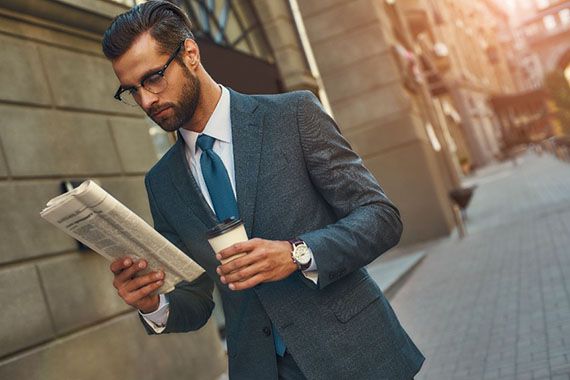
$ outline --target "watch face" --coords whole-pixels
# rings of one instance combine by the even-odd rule
[[[297,261],[302,265],[306,264],[310,261],[311,257],[310,250],[305,244],[303,244],[296,247],[294,252],[294,256]]]

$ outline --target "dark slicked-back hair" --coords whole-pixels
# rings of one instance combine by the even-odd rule
[[[194,39],[191,29],[191,23],[184,11],[177,6],[167,1],[157,0],[152,0],[135,6],[128,11],[116,17],[104,34],[102,44],[102,51],[108,59],[113,60],[124,54],[138,37],[147,31],[158,43],[160,53],[169,54],[173,52],[183,40],[189,38]]]

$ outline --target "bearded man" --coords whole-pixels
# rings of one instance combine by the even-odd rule
[[[208,321],[213,308],[212,291],[215,284],[220,289],[226,321],[230,379],[412,379],[425,359],[404,330],[383,294],[364,267],[398,243],[403,228],[398,211],[311,92],[305,91],[274,95],[245,96],[215,82],[202,66],[200,52],[192,34],[190,21],[179,7],[165,1],[147,1],[118,16],[103,36],[103,50],[120,81],[116,99],[139,106],[165,131],[178,133],[178,141],[144,177],[155,229],[205,269],[205,273],[193,282],[180,282],[172,292],[159,296],[152,293],[163,284],[164,273],[158,271],[136,276],[148,264],[126,257],[111,264],[115,286],[124,301],[140,311],[142,322],[149,334],[181,333],[198,329]],[[216,256],[206,238],[209,229],[229,217],[242,218],[250,240],[230,246]],[[240,257],[221,266],[220,260],[246,253]]]

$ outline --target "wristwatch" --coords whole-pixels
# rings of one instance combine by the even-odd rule
[[[298,266],[299,270],[303,271],[309,268],[311,264],[312,256],[312,251],[303,240],[297,239],[288,240],[292,246],[291,256],[294,263]]]

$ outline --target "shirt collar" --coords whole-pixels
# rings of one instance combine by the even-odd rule
[[[178,129],[181,135],[193,155],[195,152],[196,141],[199,135],[205,134],[223,142],[228,143],[232,142],[230,109],[230,95],[228,89],[220,85],[222,91],[221,96],[217,104],[204,129],[200,134],[183,128]]]

